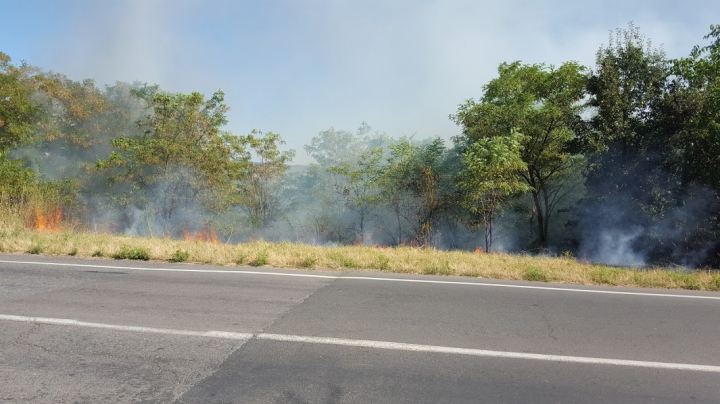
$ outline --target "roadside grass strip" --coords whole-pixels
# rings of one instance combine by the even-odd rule
[[[360,271],[428,275],[462,276],[476,278],[535,281],[583,285],[615,286],[720,291],[720,272],[711,270],[694,270],[683,268],[618,268],[584,262],[568,256],[558,257],[495,253],[476,253],[465,251],[445,251],[432,248],[357,246],[343,246],[331,247],[288,242],[276,243],[257,241],[240,244],[225,244],[218,242],[176,240],[168,238],[143,238],[84,232],[46,232],[0,228],[0,253],[27,253],[51,256],[71,256],[76,258],[109,257],[124,259],[181,262],[236,267],[242,266],[343,271]]]

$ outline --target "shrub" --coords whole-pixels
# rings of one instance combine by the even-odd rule
[[[113,258],[118,259],[144,260],[146,261],[150,259],[150,253],[148,249],[141,247],[132,247],[123,245],[117,253],[113,255]]]
[[[300,267],[305,268],[312,268],[316,265],[317,261],[318,261],[316,257],[312,256],[307,256],[299,265]]]
[[[445,263],[439,266],[433,265],[423,268],[422,273],[428,275],[452,275],[454,271],[450,268],[448,260]]]
[[[690,273],[685,273],[675,272],[670,274],[670,278],[677,283],[680,288],[691,290],[697,290],[701,289],[701,285],[698,279],[694,274]]]
[[[525,270],[523,276],[523,280],[529,281],[544,282],[548,281],[547,275],[543,272],[541,268],[537,267],[530,267]]]
[[[104,253],[100,250],[96,250],[92,253],[92,257],[104,257]]]
[[[27,253],[32,254],[39,254],[43,252],[43,248],[39,245],[32,245],[27,251]]]
[[[708,288],[715,291],[720,291],[720,275],[717,275],[712,277],[709,283]]]
[[[376,263],[377,268],[384,271],[389,270],[390,266],[390,264],[389,266],[390,260],[387,256],[380,254],[377,258],[377,265]]]
[[[78,248],[75,247],[67,254],[71,256],[76,256],[78,253]]]
[[[173,253],[169,260],[171,262],[184,262],[188,260],[190,255],[188,251],[178,250],[177,249],[175,253]]]
[[[604,284],[613,285],[618,284],[618,279],[624,275],[629,270],[625,269],[612,268],[602,266],[593,268],[590,276],[593,282],[600,284]]]
[[[358,268],[358,266],[356,262],[350,258],[342,254],[334,254],[333,258],[340,266],[340,267],[348,269]]]
[[[265,265],[268,263],[269,254],[268,254],[267,250],[261,250],[253,261],[249,262],[250,265],[253,266],[257,267]]]

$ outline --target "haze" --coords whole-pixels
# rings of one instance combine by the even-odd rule
[[[709,1],[666,1],[609,1],[599,2],[555,1],[533,2],[511,1],[338,1],[334,0],[220,1],[121,0],[112,1],[58,0],[2,1],[5,17],[0,25],[0,49],[19,61],[63,73],[76,80],[91,78],[104,85],[119,81],[156,83],[168,91],[184,92],[199,91],[207,95],[222,88],[231,107],[228,129],[242,135],[254,128],[280,133],[298,153],[295,163],[310,163],[302,148],[317,132],[332,127],[353,131],[363,122],[395,136],[416,134],[417,139],[438,136],[448,139],[460,131],[448,118],[465,99],[480,96],[481,86],[495,76],[498,64],[505,61],[560,63],[572,59],[591,67],[597,46],[607,42],[608,32],[633,20],[656,45],[662,44],[669,57],[682,57],[706,32],[714,16],[720,15],[720,3]]]

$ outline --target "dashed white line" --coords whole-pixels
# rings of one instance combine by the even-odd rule
[[[209,273],[239,275],[250,275],[273,276],[307,278],[370,281],[395,282],[453,285],[458,285],[481,287],[492,287],[569,292],[637,296],[711,300],[720,300],[720,296],[694,295],[658,293],[619,291],[594,289],[571,288],[493,283],[454,281],[412,279],[342,275],[322,275],[291,273],[272,272],[241,270],[224,270],[202,269],[173,268],[134,267],[88,264],[78,264],[45,262],[0,260],[0,263],[6,263],[36,265],[70,267],[81,267],[90,268],[138,271],[169,272],[204,273]]]
[[[6,315],[0,314],[0,320],[50,325],[73,326],[92,328],[110,329],[121,331],[149,333],[171,335],[233,339],[239,340],[252,338],[254,334],[246,333],[238,333],[218,331],[194,331],[147,327],[109,324],[102,323],[88,322],[71,319],[37,317],[33,317],[13,315]]]
[[[88,322],[70,319],[34,317],[0,314],[0,320],[40,324],[72,326],[106,329],[131,332],[137,332],[172,335],[240,340],[248,340],[252,339],[300,343],[379,349],[388,350],[461,355],[469,356],[558,362],[660,369],[720,373],[720,366],[616,359],[540,354],[486,350],[382,341],[278,334],[262,333],[240,333],[221,331],[195,331],[133,326]]]

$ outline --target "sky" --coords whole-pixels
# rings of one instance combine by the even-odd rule
[[[228,130],[242,136],[254,129],[279,133],[297,153],[295,164],[310,163],[302,148],[319,132],[331,128],[354,131],[365,121],[375,130],[395,136],[439,137],[450,139],[461,131],[449,118],[465,100],[482,96],[482,85],[495,77],[499,63],[515,61],[558,65],[571,60],[592,68],[596,50],[607,42],[611,31],[633,22],[655,47],[662,47],[670,58],[686,57],[694,45],[702,44],[711,24],[720,24],[720,0],[616,0],[594,1],[570,0],[523,1],[511,0],[139,0],[0,0],[0,49],[14,60],[64,74],[74,80],[93,79],[100,85],[137,81],[159,85],[168,92],[198,91],[208,96],[221,89],[230,108]]]

